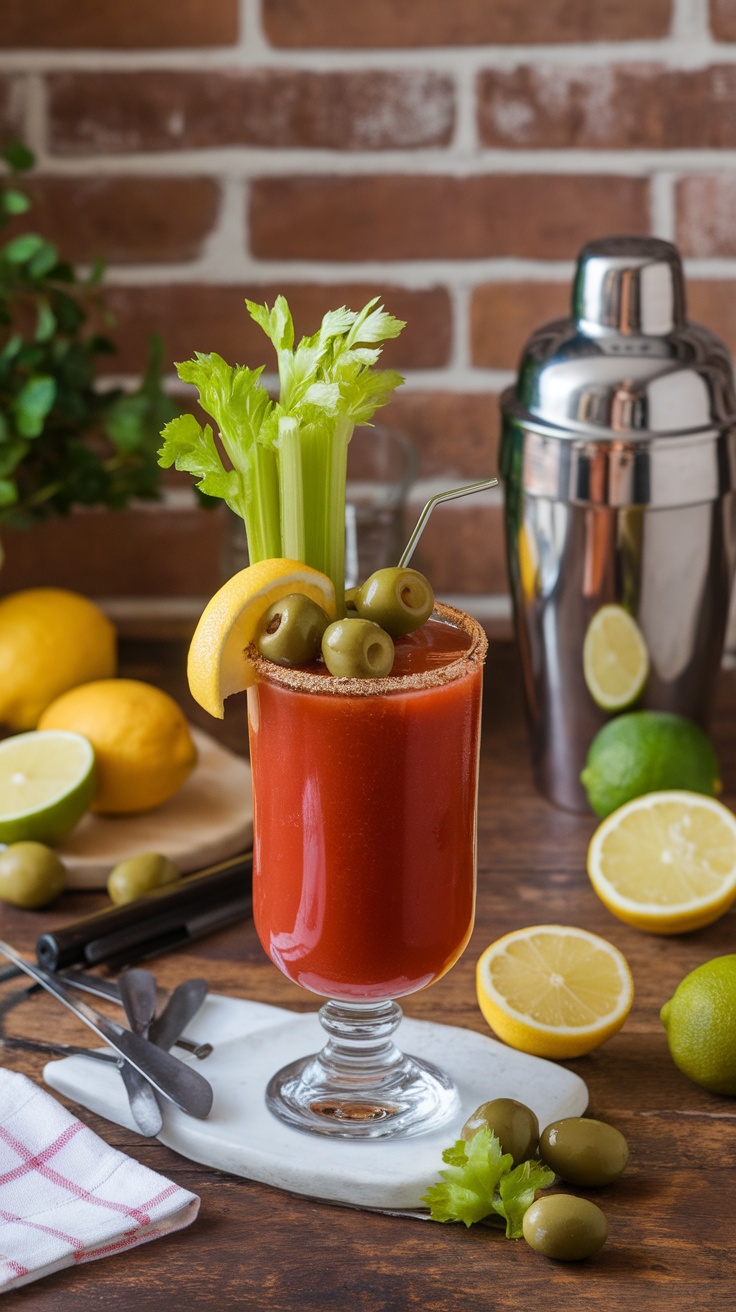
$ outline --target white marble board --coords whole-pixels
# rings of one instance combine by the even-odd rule
[[[435,1061],[455,1079],[461,1095],[461,1108],[455,1119],[432,1133],[407,1139],[351,1142],[306,1134],[282,1124],[265,1108],[264,1093],[269,1079],[283,1064],[321,1048],[325,1037],[316,1012],[301,1015],[268,1005],[211,994],[186,1033],[201,1042],[210,1041],[216,1050],[196,1067],[213,1084],[214,1104],[207,1121],[197,1121],[167,1102],[160,1141],[190,1159],[238,1175],[312,1197],[370,1207],[399,1209],[419,1207],[422,1193],[437,1177],[442,1150],[456,1138],[464,1121],[481,1102],[497,1096],[515,1097],[533,1107],[542,1128],[558,1117],[583,1114],[589,1100],[585,1082],[562,1066],[524,1054],[474,1031],[404,1018],[396,1038],[405,1051]],[[52,1088],[104,1117],[135,1131],[122,1080],[116,1068],[75,1056],[45,1065],[44,1078]],[[197,1061],[174,1049],[187,1062]]]

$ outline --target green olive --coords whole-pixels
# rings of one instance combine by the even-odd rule
[[[510,1153],[513,1158],[514,1166],[535,1156],[539,1138],[539,1125],[537,1117],[529,1107],[513,1099],[507,1098],[497,1098],[480,1105],[462,1126],[461,1137],[468,1140],[480,1129],[486,1125],[499,1140],[504,1154]]]
[[[360,617],[377,623],[394,638],[408,634],[421,626],[431,615],[434,605],[434,595],[428,580],[416,570],[395,567],[378,570],[367,579],[357,592],[355,602]]]
[[[307,665],[316,659],[319,654],[322,637],[329,622],[328,616],[320,606],[304,594],[293,593],[272,604],[265,613],[262,619],[257,640],[257,646],[262,655],[276,664],[288,667]]]
[[[46,845],[33,841],[21,841],[10,845],[0,853],[0,899],[19,907],[34,909],[43,907],[55,900],[64,889],[66,881],[66,870],[58,855]]]
[[[360,678],[383,677],[390,673],[394,659],[394,645],[388,634],[376,624],[364,619],[345,619],[333,623],[326,629],[322,641],[322,654],[329,672],[337,677]]]
[[[127,859],[117,864],[111,872],[107,881],[107,891],[114,904],[121,905],[131,902],[160,887],[176,882],[181,876],[181,870],[172,860],[158,853],[145,853]]]
[[[583,1260],[598,1251],[606,1241],[608,1230],[606,1219],[601,1210],[589,1200],[563,1194],[555,1194],[537,1199],[527,1210],[523,1218],[523,1236],[535,1251],[549,1258],[565,1261]]]
[[[539,1152],[546,1164],[567,1182],[580,1187],[600,1187],[611,1183],[622,1174],[628,1159],[628,1147],[624,1136],[612,1126],[591,1118],[568,1117],[551,1123],[544,1131],[540,1139]]]

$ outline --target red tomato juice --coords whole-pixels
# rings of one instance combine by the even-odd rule
[[[468,941],[473,924],[475,877],[475,827],[482,668],[485,640],[472,619],[461,617],[469,628],[432,620],[410,638],[398,640],[394,671],[398,689],[365,696],[306,690],[283,681],[288,673],[275,666],[248,695],[254,799],[254,918],[261,943],[272,961],[296,984],[334,999],[359,1000],[400,997],[435,982],[454,964]],[[426,674],[421,687],[401,689],[401,677]],[[474,643],[475,654],[462,659]]]

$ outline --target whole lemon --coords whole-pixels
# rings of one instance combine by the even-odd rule
[[[61,694],[83,683],[112,676],[116,669],[116,637],[114,627],[98,607],[85,597],[64,589],[36,588],[10,594],[0,600],[0,721],[15,732],[34,728],[45,708]]]
[[[670,1052],[677,1066],[694,1082],[713,1093],[736,1096],[736,955],[725,955],[708,961],[691,972],[679,984],[673,996],[661,1009],[660,1016],[666,1030]]]
[[[196,750],[185,716],[175,701],[160,689],[141,681],[126,679],[107,679],[88,683],[61,696],[46,709],[39,723],[39,729],[67,729],[84,735],[92,743],[95,753],[98,786],[91,810],[112,814],[146,811],[161,805],[179,789],[196,762]]]

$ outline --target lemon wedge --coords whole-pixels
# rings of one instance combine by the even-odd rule
[[[593,835],[588,854],[588,873],[593,887],[608,909],[625,923],[659,934],[675,934],[703,927],[720,917],[736,900],[736,818],[724,805],[712,798],[683,790],[652,792],[626,803],[606,818]]]
[[[623,709],[633,703],[643,690],[649,673],[649,657],[645,641],[637,624],[623,607],[616,605],[604,605],[594,616],[588,625],[583,646],[583,666],[586,685],[597,705],[604,709],[613,711]]]
[[[478,960],[476,974],[477,995],[482,1014],[495,1033],[510,1046],[540,1057],[563,1059],[579,1056],[599,1046],[621,1028],[632,1006],[633,983],[628,964],[620,951],[603,938],[579,928],[556,925],[542,925],[513,931],[489,946]]]
[[[334,588],[328,577],[301,562],[285,558],[269,558],[245,568],[227,581],[208,603],[199,621],[189,649],[188,664],[189,689],[196,701],[213,716],[223,719],[225,698],[250,686],[255,682],[255,670],[244,654],[245,649],[257,636],[259,621],[272,604],[293,593],[301,593],[322,607],[332,621],[336,614]]]

